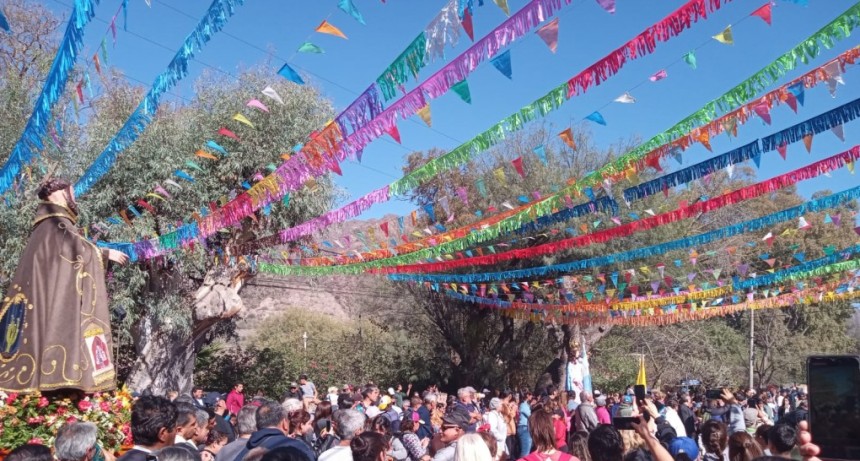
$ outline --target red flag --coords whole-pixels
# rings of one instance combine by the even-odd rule
[[[465,8],[461,24],[465,32],[469,36],[470,40],[474,42],[474,37],[472,16],[469,8]]]
[[[518,158],[512,160],[511,162],[518,174],[523,178],[525,178],[525,175],[523,166],[522,161],[522,157],[518,157]]]
[[[136,201],[136,203],[140,206],[144,208],[153,214],[155,214],[155,209],[149,203],[142,199]]]
[[[401,143],[401,139],[399,131],[396,125],[394,125],[386,132],[399,144]]]
[[[386,237],[386,239],[389,235],[389,224],[387,221],[382,223],[379,226],[382,231]]]
[[[808,153],[811,153],[812,142],[813,138],[813,135],[814,134],[810,133],[803,136],[803,142],[805,146]]]
[[[239,141],[238,137],[235,133],[228,129],[224,127],[222,127],[218,130],[218,134],[231,138],[237,141]]]
[[[795,96],[790,92],[786,91],[785,94],[785,101],[793,111],[793,112],[797,113],[797,100]]]
[[[772,14],[771,3],[769,0],[768,2],[751,13],[751,16],[756,16],[760,18],[765,21],[768,25],[772,25]]]
[[[336,160],[332,160],[332,161],[326,164],[331,171],[341,176],[342,176],[342,171],[337,161]]]
[[[787,149],[787,144],[786,142],[782,142],[777,148],[779,154],[781,155],[784,160],[786,159]]]
[[[101,74],[101,64],[99,58],[98,53],[97,53],[93,55],[93,60],[97,73]]]
[[[771,125],[771,117],[769,112],[770,108],[766,102],[763,102],[758,104],[753,107],[754,111],[766,124]]]

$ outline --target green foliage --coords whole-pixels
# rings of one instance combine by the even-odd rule
[[[412,382],[420,380],[431,361],[425,345],[414,340],[409,334],[402,331],[387,331],[367,321],[341,321],[325,315],[294,308],[284,310],[283,315],[269,319],[250,340],[250,345],[245,348],[215,342],[199,354],[194,381],[207,388],[228,389],[237,382],[243,382],[250,391],[263,390],[266,395],[280,397],[289,387],[290,381],[297,381],[300,374],[305,373],[314,381],[320,394],[329,386],[340,386],[344,383],[362,384],[369,381],[380,383]],[[306,349],[303,337],[307,333]]]

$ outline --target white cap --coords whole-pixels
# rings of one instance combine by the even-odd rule
[[[394,389],[391,387],[389,387],[388,390],[388,394],[393,396],[395,393]]]

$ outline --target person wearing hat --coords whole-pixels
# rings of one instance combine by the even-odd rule
[[[455,457],[457,441],[464,435],[471,422],[471,415],[466,411],[460,408],[455,407],[452,411],[444,416],[442,420],[441,433],[440,439],[445,445],[442,449],[438,450],[431,461],[453,461]]]
[[[101,249],[82,236],[83,232],[77,227],[78,211],[72,184],[64,179],[52,178],[40,184],[37,194],[40,201],[36,210],[29,239],[0,306],[0,390],[9,393],[77,389],[89,393],[114,389],[116,385],[105,273],[108,262],[124,264],[128,261],[127,255],[112,249]]]
[[[298,383],[296,382],[291,382],[289,388],[283,395],[281,400],[284,401],[290,399],[296,399],[302,402],[303,398],[302,399],[303,395]]]
[[[381,414],[387,418],[391,424],[391,432],[396,434],[400,432],[401,415],[394,403],[393,398],[387,395],[381,397],[378,407],[382,412]]]
[[[677,437],[669,443],[668,449],[673,458],[677,460],[683,459],[678,456],[684,453],[689,461],[696,461],[699,457],[699,448],[697,443],[692,439],[688,437]]]

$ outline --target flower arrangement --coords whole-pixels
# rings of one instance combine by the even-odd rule
[[[99,431],[98,439],[104,450],[116,453],[124,446],[130,446],[132,442],[130,421],[132,398],[126,388],[111,392],[97,393],[76,398],[65,398],[51,399],[40,394],[21,394],[0,392],[0,447],[13,448],[26,443],[38,443],[51,446],[58,429],[67,422],[86,421],[96,424]]]

